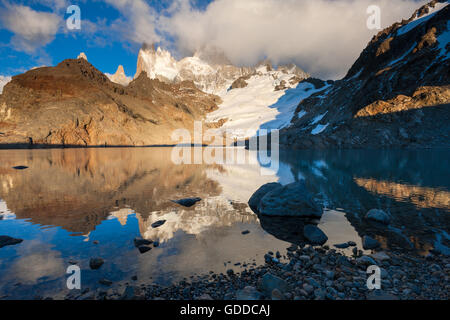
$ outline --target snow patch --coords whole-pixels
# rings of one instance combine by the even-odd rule
[[[321,133],[329,126],[328,122],[326,125],[322,125],[320,124],[315,127],[311,132],[312,135],[316,135]]]
[[[448,5],[448,3],[437,3],[434,8],[429,7],[431,8],[430,9],[429,13],[419,18],[416,17],[415,19],[406,25],[397,30],[397,36],[400,36],[407,33],[415,28],[421,24],[431,19],[435,14]]]

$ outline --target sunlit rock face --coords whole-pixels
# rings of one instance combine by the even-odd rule
[[[132,80],[132,78],[126,76],[124,69],[122,65],[119,65],[117,70],[115,74],[111,75],[112,74],[106,74],[111,81],[118,84],[125,86],[127,86]]]
[[[355,178],[355,182],[360,186],[373,193],[387,196],[400,201],[407,201],[412,203],[419,208],[435,208],[446,209],[450,208],[450,194],[448,191],[431,188],[417,186],[385,181],[378,181],[373,179]]]

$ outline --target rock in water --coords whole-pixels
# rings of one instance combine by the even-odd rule
[[[134,242],[135,247],[138,247],[144,245],[150,245],[154,242],[153,241],[141,238],[136,238],[135,237]]]
[[[145,293],[139,287],[135,286],[127,286],[123,293],[121,297],[121,300],[144,300],[145,298]]]
[[[270,216],[286,216],[312,218],[320,218],[323,213],[323,208],[315,202],[311,194],[307,190],[304,182],[296,182],[280,188],[277,188],[268,193],[262,198],[258,207],[259,214]]]
[[[328,239],[324,232],[314,225],[305,225],[304,230],[304,236],[311,244],[318,245],[322,245],[326,243]]]
[[[178,200],[173,200],[173,202],[186,207],[190,207],[194,206],[197,202],[201,201],[203,199],[196,197],[198,198],[189,198]]]
[[[243,289],[236,292],[236,299],[239,300],[243,301],[248,300],[261,300],[262,296],[262,295],[256,288],[251,286],[248,286]]]
[[[382,210],[377,209],[373,209],[369,211],[368,211],[365,217],[367,219],[381,223],[387,225],[390,223],[390,217],[387,213]]]
[[[104,260],[101,258],[91,258],[89,264],[90,268],[94,270],[98,269],[104,264]]]
[[[258,213],[258,207],[261,200],[266,194],[274,190],[282,187],[282,185],[278,183],[268,183],[259,188],[252,196],[249,200],[248,203],[249,207],[256,213]]]
[[[139,252],[142,254],[143,254],[153,249],[150,246],[146,245],[142,245],[138,247]]]
[[[26,166],[16,166],[14,167],[13,168],[13,169],[18,170],[24,170],[29,168]]]
[[[366,250],[369,250],[378,248],[380,245],[380,243],[376,240],[368,236],[364,236],[362,240],[363,244],[363,248]]]
[[[5,247],[3,246],[15,245],[20,243],[24,240],[20,239],[16,239],[8,236],[0,236],[0,248]]]
[[[166,221],[167,220],[162,220],[158,221],[154,223],[150,226],[152,226],[152,228],[157,228],[163,225]]]

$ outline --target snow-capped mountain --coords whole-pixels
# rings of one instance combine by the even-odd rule
[[[304,80],[308,76],[295,66],[280,67],[276,71],[269,65],[262,64],[256,69],[254,74],[238,78],[232,85],[230,90],[220,96],[223,102],[219,105],[219,109],[207,115],[206,121],[211,127],[221,126],[214,130],[218,133],[226,133],[234,138],[243,139],[259,134],[260,129],[280,129],[289,125],[297,107],[300,102],[311,95],[326,88],[327,84],[320,81]]]
[[[244,68],[236,67],[230,64],[224,64],[216,63],[221,60],[213,58],[207,60],[202,52],[197,52],[194,56],[184,58],[178,61],[172,56],[170,52],[159,47],[144,45],[141,49],[138,56],[137,70],[135,78],[139,76],[144,70],[151,79],[159,79],[163,81],[170,82],[193,81],[198,88],[203,91],[209,93],[220,94],[227,90],[234,80],[242,76],[250,74],[255,70],[252,68]]]
[[[298,83],[310,76],[294,64],[274,68],[269,61],[262,61],[255,67],[237,67],[232,65],[223,54],[216,50],[206,49],[200,50],[193,56],[177,61],[169,51],[151,46],[143,46],[139,53],[136,76],[145,71],[150,78],[170,82],[192,81],[202,91],[219,95],[223,102],[218,110],[207,115],[206,123],[220,132],[227,130],[233,130],[233,136],[237,138],[246,138],[257,133],[258,129],[277,129],[282,128],[289,124],[294,114],[296,107],[301,100],[316,92],[316,87],[311,83],[303,83],[297,87]]]
[[[179,61],[174,58],[170,52],[159,47],[144,45],[141,49],[138,56],[137,70],[135,78],[141,74],[144,70],[151,79],[159,79],[163,81],[170,82],[193,81],[200,90],[222,96],[226,93],[235,80],[241,77],[251,76],[257,74],[257,67],[237,67],[231,64],[220,51],[209,48],[197,51],[192,57],[186,57]],[[309,76],[295,65],[291,65],[279,68],[279,72],[298,76],[303,79]]]
[[[111,74],[105,73],[106,76],[113,82],[121,85],[126,86],[133,80],[131,77],[127,77],[125,73],[124,69],[122,65],[119,65],[117,70],[115,74]]]

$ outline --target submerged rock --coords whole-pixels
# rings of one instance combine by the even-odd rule
[[[147,252],[153,249],[151,248],[153,247],[151,247],[147,245],[142,245],[138,247],[139,252],[142,254]]]
[[[0,248],[5,247],[3,246],[15,245],[20,243],[24,241],[22,239],[18,239],[7,236],[0,236]]]
[[[134,239],[134,243],[135,247],[138,247],[144,245],[150,245],[154,242],[153,241],[137,237],[137,238]]]
[[[324,232],[314,225],[305,225],[304,230],[304,236],[311,244],[318,245],[322,245],[326,243],[328,239]]]
[[[236,292],[236,299],[245,301],[246,300],[261,300],[262,296],[262,295],[256,288],[251,286],[248,286],[243,289]]]
[[[363,248],[366,250],[369,250],[378,248],[380,245],[380,243],[376,240],[368,236],[364,236],[362,240],[363,244]]]
[[[134,286],[127,286],[123,293],[121,297],[121,300],[143,300],[145,299],[145,295],[143,291],[138,287]]]
[[[101,258],[91,258],[89,264],[90,268],[94,270],[98,269],[104,264],[104,260]]]
[[[195,198],[188,198],[179,200],[175,200],[171,201],[173,202],[186,207],[191,207],[195,205],[195,204],[203,199],[197,197]]]
[[[387,225],[390,223],[390,217],[387,213],[382,210],[376,209],[370,209],[372,210],[368,211],[365,217],[366,219],[374,221]]]
[[[270,192],[269,192],[262,198],[258,207],[259,214],[270,216],[286,216],[312,218],[320,218],[323,213],[323,208],[315,202],[312,195],[307,190],[304,182],[296,182],[280,188],[276,188]]]
[[[281,188],[282,188],[282,185],[278,183],[268,183],[259,188],[251,197],[248,202],[249,207],[256,213],[258,213],[258,207],[260,202],[265,195],[270,192],[276,189]]]

